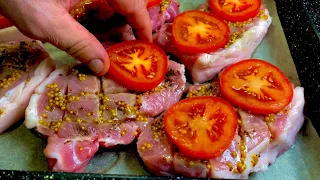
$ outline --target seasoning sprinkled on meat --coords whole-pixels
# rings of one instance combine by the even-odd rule
[[[0,45],[0,58],[1,66],[0,68],[3,70],[9,68],[20,70],[26,72],[29,70],[28,67],[33,65],[36,61],[40,54],[43,50],[35,47],[37,47],[37,42],[33,41],[34,42],[20,42],[18,45],[17,43],[13,44],[4,44]]]
[[[259,45],[266,34],[272,22],[272,18],[265,6],[262,6],[259,15],[245,22],[228,23],[230,30],[229,40],[225,47],[209,53],[195,53],[193,54],[180,52],[174,45],[172,31],[172,23],[168,23],[162,26],[158,32],[153,35],[153,42],[167,52],[172,54],[178,58],[180,62],[184,64],[190,73],[194,83],[203,83],[213,79],[221,70],[230,65],[242,60],[249,58],[258,45]],[[209,11],[208,2],[200,8],[207,10],[204,11]]]
[[[124,145],[132,143],[134,140],[153,119],[153,117],[158,115],[169,108],[173,104],[179,101],[185,88],[184,66],[180,64],[170,61],[167,78],[159,86],[148,92],[143,93],[127,90],[115,83],[105,77],[96,77],[84,66],[64,66],[54,71],[36,90],[36,94],[33,95],[26,114],[26,124],[28,128],[36,127],[37,131],[49,137],[50,141],[46,148],[46,156],[49,158],[55,157],[56,160],[51,162],[52,169],[59,171],[77,172],[86,166],[87,160],[92,158],[97,148],[95,147],[108,148],[118,145]],[[86,155],[87,151],[82,151],[76,156],[86,156],[84,161],[79,162],[69,157],[64,157],[64,153],[77,152],[74,147],[83,141],[87,142],[92,153]],[[64,151],[62,147],[65,146],[57,142],[66,141],[72,144]],[[150,145],[146,142],[142,149],[152,149],[152,145]],[[109,90],[107,84],[113,84],[112,90]],[[70,164],[76,165],[72,169]],[[58,143],[57,145],[51,144],[50,143]],[[62,156],[55,156],[57,153]],[[55,149],[55,146],[60,146]]]
[[[0,117],[0,133],[1,133],[13,124],[23,118],[24,113],[32,94],[36,88],[50,73],[54,67],[52,60],[42,46],[41,42],[37,41],[20,42],[9,42],[0,44],[0,102],[1,115]]]

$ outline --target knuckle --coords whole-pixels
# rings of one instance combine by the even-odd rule
[[[80,40],[72,44],[68,47],[66,47],[65,51],[70,55],[75,58],[81,57],[85,52],[84,51],[89,48],[90,44],[87,40],[83,39],[81,40]]]

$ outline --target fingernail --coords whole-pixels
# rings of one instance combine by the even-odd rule
[[[88,64],[88,67],[95,73],[97,74],[103,71],[104,65],[104,63],[99,59],[93,59],[95,60],[91,60]]]

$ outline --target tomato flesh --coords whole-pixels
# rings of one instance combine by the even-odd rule
[[[119,83],[131,90],[144,91],[150,90],[160,84],[164,80],[165,74],[167,70],[168,64],[168,60],[166,55],[162,49],[152,43],[145,41],[135,40],[127,41],[114,45],[107,49],[108,54],[110,59],[110,68],[108,73],[110,77]]]
[[[216,15],[225,20],[232,22],[239,22],[246,21],[257,16],[260,10],[261,4],[261,0],[210,0],[210,6],[212,13]]]
[[[220,83],[222,96],[228,100],[235,105],[241,108],[249,110],[253,113],[260,114],[269,114],[276,113],[282,110],[291,102],[293,95],[293,88],[288,78],[275,66],[265,61],[257,59],[249,59],[234,64],[225,69],[221,74],[220,79]]]
[[[162,0],[148,0],[147,8],[151,8],[156,6],[160,4]]]
[[[227,44],[230,31],[228,25],[222,20],[208,13],[199,11],[186,11],[177,16],[174,20],[172,26],[173,37],[173,41],[176,47],[181,51],[187,53],[197,53],[212,52],[218,49],[223,47]]]
[[[218,97],[206,96],[200,96],[198,97],[188,98],[177,103],[170,108],[165,115],[164,124],[166,132],[180,151],[188,157],[200,159],[210,159],[221,155],[229,146],[235,135],[238,121],[236,113],[233,107],[226,101]]]

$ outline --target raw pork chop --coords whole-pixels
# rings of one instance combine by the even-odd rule
[[[124,126],[117,127],[117,130],[110,132],[102,134],[99,138],[100,145],[106,147],[112,146],[115,143],[119,143],[119,141],[115,141],[114,137],[118,137],[118,139],[123,139],[119,134],[114,136],[114,132],[118,132],[121,131],[126,136],[131,139],[129,143],[121,143],[124,144],[128,144],[132,141],[139,130],[137,125],[131,122],[127,122],[128,119],[135,119],[140,122],[144,122],[148,121],[148,117],[153,117],[158,115],[180,100],[185,88],[186,80],[184,74],[184,66],[173,61],[169,61],[168,71],[164,80],[159,86],[150,91],[142,93],[128,93],[129,90],[110,80],[103,78],[102,81],[102,86],[104,90],[104,94],[109,100],[105,105],[108,107],[113,109],[113,112],[107,111],[104,114],[105,118],[109,118],[113,116],[118,120],[123,121],[122,125],[130,126],[134,130],[126,131],[120,129]],[[112,87],[107,85],[115,85]]]
[[[153,32],[157,32],[165,23],[171,23],[173,20],[180,12],[179,8],[180,4],[178,1],[179,0],[162,0],[162,1],[160,4],[160,5],[148,9],[153,29]]]
[[[54,67],[51,59],[48,54],[44,49],[41,42],[37,41],[23,41],[19,42],[4,43],[0,44],[0,118],[0,134],[23,117],[31,96],[36,88],[52,71]]]
[[[157,175],[165,176],[172,175],[182,175],[186,177],[190,177],[197,178],[201,177],[231,179],[247,179],[252,172],[262,172],[268,169],[268,166],[275,162],[276,158],[294,145],[298,133],[304,121],[303,111],[304,101],[303,87],[296,87],[294,90],[294,96],[291,102],[285,110],[275,115],[260,116],[250,114],[242,110],[237,109],[239,117],[239,123],[237,132],[229,147],[219,156],[210,160],[192,159],[184,156],[175,149],[172,151],[173,144],[167,137],[163,128],[163,118],[161,116],[154,121],[155,125],[147,126],[138,138],[138,151],[143,161],[149,170]],[[187,97],[202,96],[219,96],[219,82],[215,80],[213,83],[208,83],[189,87]],[[165,157],[162,161],[160,157]]]
[[[305,102],[304,97],[304,89],[301,87],[296,87],[294,90],[294,95],[292,101],[289,105],[287,109],[277,115],[267,117],[268,125],[269,129],[271,133],[271,138],[272,140],[268,146],[267,150],[260,154],[260,157],[258,162],[256,168],[253,169],[254,172],[263,171],[267,170],[269,164],[275,163],[276,158],[285,152],[293,146],[296,141],[299,131],[302,126],[304,121],[304,117],[303,112]]]
[[[182,175],[188,177],[193,177],[206,178],[209,172],[209,170],[211,166],[207,160],[204,160],[189,158],[180,153],[175,153],[173,163],[174,170],[176,174]]]
[[[262,7],[260,12],[258,16],[254,18],[250,21],[236,24],[228,23],[230,30],[230,34],[229,41],[225,48],[223,48],[211,53],[189,54],[183,53],[178,50],[173,44],[172,39],[172,24],[169,23],[162,26],[160,30],[154,36],[154,43],[163,48],[167,52],[169,52],[176,56],[186,67],[187,70],[191,72],[192,79],[194,83],[202,83],[212,79],[224,68],[229,65],[237,62],[244,59],[250,58],[253,52],[260,43],[266,34],[269,27],[271,25],[272,19],[268,11],[265,7]]]
[[[45,154],[49,160],[50,169],[54,171],[82,172],[99,147],[109,148],[119,144],[127,144],[131,143],[148,123],[152,121],[152,117],[160,114],[180,99],[185,88],[184,66],[169,60],[168,70],[165,80],[158,86],[152,90],[144,93],[131,92],[110,79],[104,77],[100,78],[93,76],[87,68],[79,65],[73,66],[65,66],[58,69],[51,73],[49,77],[37,88],[35,93],[32,97],[26,112],[26,118],[25,125],[29,128],[36,128],[38,132],[48,137],[48,144],[45,150]]]
[[[173,151],[174,153],[173,145],[169,138],[166,135],[164,130],[163,119],[164,114],[162,114],[152,122],[144,128],[143,128],[141,133],[138,138],[137,144],[138,152],[144,163],[150,171],[159,176],[173,176]]]
[[[292,147],[296,140],[298,133],[301,128],[304,121],[303,111],[304,103],[303,87],[296,87],[294,90],[294,96],[291,102],[285,110],[275,115],[269,115],[265,117],[249,114],[241,110],[237,110],[241,118],[240,123],[240,130],[239,135],[241,136],[240,145],[240,161],[230,164],[230,172],[217,171],[212,169],[211,177],[217,178],[242,179],[247,179],[250,173],[255,172],[262,172],[267,170],[269,165],[275,162],[276,158]],[[235,157],[239,157],[238,153]],[[216,167],[211,163],[212,167]]]
[[[97,77],[90,75],[86,75],[85,71],[83,72],[81,68],[73,68],[66,66],[53,71],[50,75],[36,90],[35,94],[31,98],[29,105],[26,112],[26,116],[25,125],[29,128],[36,127],[38,132],[48,137],[48,145],[44,151],[48,159],[50,169],[55,171],[81,172],[85,169],[86,165],[98,149],[99,145],[96,140],[99,135],[98,128],[92,124],[95,118],[99,118],[98,110],[99,108],[99,103],[97,94],[100,92],[100,82]]]

